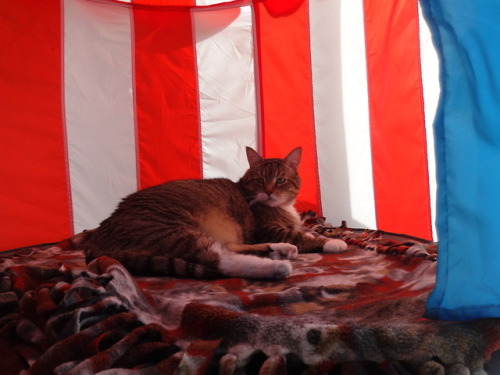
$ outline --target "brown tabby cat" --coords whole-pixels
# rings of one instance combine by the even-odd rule
[[[246,152],[250,167],[241,179],[236,183],[224,178],[197,180],[185,180],[173,181],[136,192],[125,198],[111,216],[103,221],[98,228],[85,233],[81,247],[85,250],[87,263],[103,254],[115,258],[134,274],[144,274],[186,276],[202,278],[217,277],[263,278],[280,279],[287,277],[293,271],[289,259],[295,257],[298,251],[305,252],[321,251],[330,252],[339,252],[346,249],[346,244],[340,240],[327,238],[308,232],[302,226],[294,204],[301,183],[297,172],[302,150],[297,147],[283,159],[264,159],[255,151],[247,146]],[[268,254],[269,258],[261,257]]]

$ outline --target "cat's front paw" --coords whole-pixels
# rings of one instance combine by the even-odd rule
[[[296,257],[298,253],[298,250],[296,246],[292,244],[288,243],[273,243],[269,245],[272,251],[269,255],[271,259],[291,259]]]
[[[347,245],[343,240],[337,239],[330,239],[325,243],[323,247],[323,251],[326,253],[337,253],[345,251],[347,249]]]

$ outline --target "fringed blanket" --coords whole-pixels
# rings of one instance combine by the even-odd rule
[[[495,350],[500,349],[500,321],[491,319],[463,322],[436,322],[423,318],[425,301],[434,284],[436,261],[435,245],[373,231],[349,231],[345,227],[331,228],[317,221],[308,221],[316,230],[330,236],[342,236],[350,245],[344,254],[303,254],[293,261],[293,276],[281,281],[266,281],[239,279],[193,280],[162,277],[132,278],[121,264],[110,258],[100,257],[86,267],[82,251],[71,249],[67,240],[53,246],[25,248],[0,258],[0,374],[131,374],[372,374],[482,374],[485,362]]]

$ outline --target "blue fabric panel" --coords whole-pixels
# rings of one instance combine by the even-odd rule
[[[425,16],[430,25],[435,44],[440,56],[441,94],[435,126],[438,189],[437,226],[439,242],[437,279],[435,288],[427,302],[427,317],[445,320],[464,320],[486,317],[500,317],[500,0],[421,0]]]

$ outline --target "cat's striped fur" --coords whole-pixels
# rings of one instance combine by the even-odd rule
[[[134,274],[152,274],[202,278],[225,277],[266,278],[280,279],[288,276],[292,270],[289,259],[294,257],[298,251],[343,251],[346,247],[344,242],[315,235],[304,230],[301,226],[299,217],[293,205],[301,184],[297,171],[302,150],[296,147],[285,159],[262,159],[252,148],[247,148],[247,155],[250,167],[241,179],[236,183],[226,179],[182,180],[169,182],[133,193],[124,199],[112,215],[101,223],[99,227],[84,234],[80,246],[85,250],[87,262],[104,255],[115,258]]]

